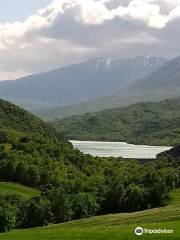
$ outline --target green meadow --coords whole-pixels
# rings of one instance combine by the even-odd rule
[[[33,229],[19,230],[12,231],[9,233],[0,234],[0,239],[5,240],[124,240],[147,239],[151,239],[164,240],[168,239],[173,240],[180,240],[180,189],[179,189],[171,193],[172,198],[168,206],[160,208],[143,211],[140,212],[130,213],[113,214],[109,215],[94,217],[84,220],[74,221],[67,223],[55,225],[51,225],[47,227],[37,228]],[[136,236],[134,232],[135,228],[139,226],[144,228],[153,229],[167,229],[174,230],[173,234],[144,234],[141,236]]]
[[[35,189],[18,184],[9,182],[0,182],[0,191],[1,195],[16,195],[20,196],[24,199],[26,200],[36,196],[39,195],[39,191]]]

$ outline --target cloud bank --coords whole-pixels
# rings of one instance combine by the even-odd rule
[[[100,55],[107,57],[116,58],[145,54],[162,55],[172,57],[180,54],[180,47],[179,43],[180,35],[180,0],[81,0],[54,0],[51,4],[44,9],[41,9],[33,15],[28,17],[25,22],[19,22],[0,24],[0,79],[15,79],[21,76],[28,74],[44,71],[64,65],[80,61]]]

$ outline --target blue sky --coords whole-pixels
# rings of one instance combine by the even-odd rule
[[[38,10],[41,8],[43,8],[52,2],[52,0],[28,0],[4,0],[0,1],[0,23],[10,22],[19,21],[23,21],[30,15],[34,14]]]

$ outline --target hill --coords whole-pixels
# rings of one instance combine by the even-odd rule
[[[60,136],[56,136],[56,133],[54,129],[40,119],[27,112],[27,111],[22,109],[17,106],[10,103],[1,99],[0,100],[0,125],[1,135],[6,135],[5,134],[5,132],[9,132],[10,136],[14,133],[13,137],[15,137],[15,132],[19,135],[26,135],[30,137],[36,135],[36,134],[44,138],[51,139],[54,135],[54,139],[55,138]],[[1,142],[3,142],[3,137],[3,136],[1,136],[2,138]],[[6,136],[4,136],[4,138],[6,138]]]
[[[51,120],[57,118],[61,118],[79,114],[97,112],[105,109],[118,107],[125,106],[136,103],[141,102],[149,101],[153,102],[178,97],[180,96],[180,57],[171,60],[159,68],[152,72],[146,76],[135,80],[125,85],[120,89],[117,88],[117,92],[114,95],[100,98],[95,100],[83,102],[79,104],[75,104],[67,106],[56,108],[41,109],[37,112],[34,113],[45,119]]]
[[[66,152],[72,152],[72,146],[59,134],[50,126],[46,123],[24,110],[4,100],[0,100],[0,179],[7,181],[18,182],[28,186],[37,187],[41,185],[43,174],[47,171],[51,164],[55,164],[55,160],[53,163],[52,159],[56,157],[56,161],[60,160]],[[54,175],[56,174],[52,173],[48,177]]]
[[[38,190],[28,187],[22,185],[9,182],[0,182],[0,189],[1,195],[17,195],[23,198],[24,199],[29,199],[33,197],[37,196],[41,193]]]
[[[133,105],[123,108],[111,109],[95,113],[76,116],[59,120],[52,122],[52,124],[58,131],[63,132],[65,136],[69,139],[78,140],[111,141],[115,141],[133,143],[138,144],[161,145],[173,146],[180,143],[180,98],[162,101],[155,103],[141,103]]]
[[[180,233],[179,227],[180,215],[180,191],[177,190],[172,193],[172,200],[169,206],[162,208],[144,211],[142,212],[109,215],[96,217],[85,220],[77,221],[65,224],[51,226],[44,228],[33,229],[27,230],[20,230],[16,231],[6,234],[1,234],[0,236],[2,240],[9,240],[14,239],[23,240],[27,239],[40,240],[60,240],[64,239],[71,240],[78,240],[87,238],[93,240],[99,240],[106,239],[118,240],[139,239],[134,233],[135,228],[139,226],[150,229],[165,229],[173,229],[175,233],[167,235],[162,234],[158,234],[158,239],[164,239],[178,240]],[[148,235],[147,234],[145,239],[155,239],[157,236]],[[142,236],[144,240],[145,236]]]
[[[83,102],[115,94],[119,90],[128,82],[131,82],[138,78],[144,77],[151,72],[160,67],[167,61],[163,58],[159,57],[151,57],[141,56],[139,57],[125,59],[113,60],[105,59],[101,57],[77,64],[67,66],[47,72],[24,77],[15,81],[6,81],[0,82],[0,96],[16,103],[31,110],[34,109],[48,107],[61,106]]]

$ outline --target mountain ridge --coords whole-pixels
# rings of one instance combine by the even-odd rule
[[[157,68],[165,64],[166,60],[160,57],[156,57],[138,56],[139,57],[113,60],[107,59],[100,57],[76,64],[74,64],[43,73],[23,77],[14,81],[6,81],[0,82],[0,96],[21,105],[29,109],[36,109],[44,107],[60,106],[79,103],[86,101],[90,101],[101,97],[113,95],[124,86],[127,82],[131,82],[138,78],[146,75],[153,71]]]
[[[127,106],[135,103],[149,101],[154,102],[166,99],[172,99],[180,96],[180,57],[178,57],[169,61],[159,68],[142,78],[137,79],[118,90],[116,94],[109,96],[104,97],[94,100],[87,102],[56,108],[53,111],[53,108],[45,109],[39,109],[36,113],[36,110],[34,113],[43,118],[47,120],[52,120],[56,118],[60,118],[67,117],[74,115],[83,114],[87,112],[91,113],[111,108]]]

